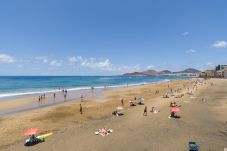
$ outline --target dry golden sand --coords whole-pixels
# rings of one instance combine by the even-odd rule
[[[227,130],[226,117],[227,109],[226,105],[227,101],[227,80],[212,80],[214,86],[209,86],[210,80],[206,85],[200,86],[193,96],[197,98],[192,99],[187,95],[180,99],[172,97],[167,99],[161,97],[164,93],[170,89],[183,88],[183,83],[188,87],[192,87],[193,80],[177,80],[170,83],[134,87],[118,89],[103,93],[103,100],[98,101],[93,99],[82,102],[84,109],[84,114],[79,114],[79,102],[69,102],[55,106],[33,110],[6,116],[0,117],[0,150],[39,150],[62,151],[60,150],[72,151],[76,150],[81,151],[96,151],[120,150],[124,151],[128,150],[133,151],[141,150],[162,151],[180,151],[187,150],[189,138],[195,139],[200,145],[203,150],[208,150],[217,151],[227,147]],[[24,138],[22,134],[25,130],[32,127],[40,127],[43,132],[53,131],[54,135],[49,137],[45,142],[32,147],[23,147]],[[153,105],[157,107],[162,111],[157,114],[148,113],[147,117],[141,115],[145,106],[128,107],[127,100],[136,97],[141,97],[145,98],[145,102],[149,111]],[[168,119],[170,101],[174,101],[182,105],[181,119],[173,120]],[[125,101],[125,115],[121,117],[112,117],[111,112],[121,105],[120,101],[123,97]],[[104,137],[94,135],[94,131],[105,126],[115,130],[111,135]],[[159,95],[154,94],[155,90],[159,90]],[[205,101],[201,101],[201,98],[205,98]]]

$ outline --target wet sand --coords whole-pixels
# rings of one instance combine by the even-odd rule
[[[216,79],[207,81],[206,84],[199,85],[198,90],[195,91],[193,96],[185,94],[188,88],[192,89],[194,80],[177,80],[169,83],[154,85],[149,85],[137,87],[123,88],[105,92],[104,91],[102,100],[96,100],[95,98],[81,102],[84,109],[84,115],[79,113],[79,102],[69,102],[50,107],[33,110],[0,117],[0,150],[16,150],[20,151],[29,150],[39,151],[37,150],[72,151],[76,150],[81,151],[101,151],[118,150],[122,151],[129,150],[136,151],[140,150],[147,151],[178,151],[188,150],[188,141],[191,139],[195,140],[200,146],[201,150],[210,150],[214,151],[223,150],[227,145],[227,120],[226,116],[227,110],[227,80]],[[31,147],[24,147],[23,145],[25,138],[21,135],[25,130],[32,127],[39,127],[44,132],[52,131],[55,134],[47,138],[45,142]],[[147,117],[142,115],[144,106],[129,107],[127,100],[136,97],[143,97],[149,111],[153,105],[162,111],[158,114],[154,114],[149,112]],[[178,102],[176,104],[182,105],[180,115],[181,119],[168,119],[170,109],[168,104],[172,101]],[[176,98],[173,96],[169,98],[162,98],[163,94],[171,89],[183,88],[181,92],[186,95],[182,98]],[[116,107],[121,105],[120,101],[123,97],[125,101],[125,105],[124,116],[120,117],[111,116],[112,111],[116,109]],[[113,129],[113,133],[104,137],[95,135],[93,133],[104,126]],[[211,81],[215,84],[213,86],[209,85]],[[159,90],[159,94],[155,94],[155,90]],[[182,84],[185,84],[185,90]],[[205,101],[201,101],[203,97]]]
[[[45,100],[44,98],[39,101],[38,97],[44,94],[44,93],[29,95],[22,95],[4,98],[5,99],[1,98],[0,101],[0,115],[6,115],[15,113],[20,112],[31,110],[38,109],[45,107],[52,106],[63,103],[71,101],[80,100],[81,95],[82,95],[86,98],[100,98],[102,97],[101,93],[102,91],[111,90],[110,88],[106,89],[96,89],[92,91],[88,89],[82,90],[71,90],[67,92],[67,96],[65,100],[64,95],[64,93],[60,91],[56,91],[55,93],[56,97],[54,99],[54,92],[51,92],[45,93]]]

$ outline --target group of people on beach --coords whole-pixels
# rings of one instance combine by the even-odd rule
[[[38,97],[38,102],[41,102],[44,98],[45,100],[45,93],[41,95]]]

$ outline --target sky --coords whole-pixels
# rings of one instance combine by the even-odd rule
[[[227,64],[227,0],[135,0],[32,0],[0,0],[0,75],[117,75],[128,72],[150,70],[166,70],[178,71],[190,67],[202,70],[215,67],[218,64]]]

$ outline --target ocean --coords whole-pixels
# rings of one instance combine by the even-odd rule
[[[184,76],[0,76],[0,98],[15,96],[39,94],[43,93],[52,92],[56,91],[60,89],[77,90],[82,90],[91,89],[91,87],[98,88],[104,88],[104,86],[113,87],[120,87],[137,85],[153,83],[162,82],[168,81],[176,79],[180,79],[191,78]]]

